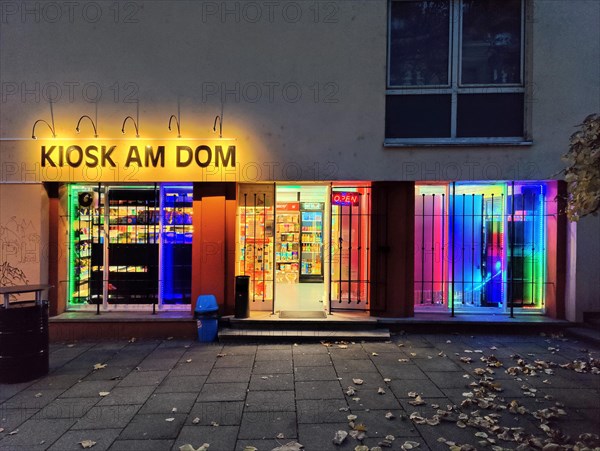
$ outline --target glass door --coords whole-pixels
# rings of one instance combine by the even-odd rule
[[[300,261],[300,282],[311,282],[324,283],[323,268],[323,227],[324,203],[314,202],[300,202],[301,228],[301,244]]]

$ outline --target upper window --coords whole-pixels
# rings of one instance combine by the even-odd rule
[[[428,1],[390,0],[389,22],[388,69],[386,113],[386,143],[420,143],[509,142],[524,141],[524,82],[523,78],[524,6],[521,0],[450,0]]]

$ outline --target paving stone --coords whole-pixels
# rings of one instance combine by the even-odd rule
[[[348,436],[342,445],[334,445],[332,441],[336,431],[341,430],[348,431],[348,423],[347,422],[334,423],[312,424],[298,424],[298,442],[302,444],[306,450],[331,451],[336,450],[351,451],[360,443]]]
[[[248,345],[243,344],[239,345],[227,345],[222,348],[221,351],[222,352],[229,355],[255,355],[257,350],[257,345],[253,345],[249,344]]]
[[[74,397],[78,398],[87,397],[94,397],[99,398],[99,392],[110,392],[116,385],[119,381],[103,380],[99,381],[85,381],[85,380],[75,384],[69,389],[62,393],[61,397]]]
[[[64,393],[64,389],[47,389],[45,390],[24,390],[13,396],[7,401],[0,406],[0,409],[41,409],[47,405],[59,396]]]
[[[368,354],[370,354],[374,352],[379,354],[380,353],[396,353],[398,350],[398,346],[391,342],[369,342],[365,343],[362,343],[363,350]]]
[[[296,367],[294,370],[294,376],[296,381],[307,381],[330,380],[334,380],[337,378],[337,374],[332,366],[324,366],[322,367]]]
[[[419,368],[425,372],[434,371],[462,371],[461,367],[450,359],[437,356],[431,359],[415,359],[414,362]],[[473,367],[469,366],[471,369],[476,367],[475,363]]]
[[[238,368],[214,368],[210,373],[210,374],[206,380],[206,382],[211,383],[236,382],[241,382],[248,383],[250,378],[251,371]]]
[[[448,372],[428,372],[427,376],[437,387],[441,389],[448,388],[467,388],[468,384],[475,380],[475,377],[471,375],[470,379],[463,378],[463,375],[468,373],[462,372],[454,372],[449,374]]]
[[[378,394],[378,387],[367,387],[361,386],[361,388],[354,396],[347,396],[347,401],[351,409],[400,409],[400,404],[391,390],[387,389],[384,394]],[[360,398],[358,402],[352,399],[357,397]]]
[[[246,412],[261,411],[295,411],[296,408],[294,398],[294,391],[252,391],[248,393],[246,400]]]
[[[382,365],[376,364],[377,368],[383,377],[394,379],[425,379],[426,377],[425,373],[416,365],[408,363],[404,363],[398,362],[397,364],[391,365]]]
[[[238,436],[239,439],[251,439],[255,438],[259,439],[274,438],[279,434],[283,434],[287,438],[297,438],[296,417],[296,412],[281,412],[269,411],[267,412],[245,412],[243,416]]]
[[[199,392],[206,381],[206,376],[198,376],[200,375],[192,376],[174,376],[170,375],[157,387],[156,392],[158,393],[181,392],[193,392],[191,391]]]
[[[2,408],[0,411],[0,428],[4,429],[4,433],[0,433],[0,437],[1,437],[16,429],[23,423],[40,411],[37,409],[17,408],[19,409],[8,409]]]
[[[46,406],[32,418],[38,420],[45,419],[71,419],[75,420],[84,416],[100,399],[95,398],[57,398]]]
[[[57,390],[62,389],[63,391],[71,387],[75,383],[79,380],[78,375],[74,374],[59,374],[51,373],[47,376],[39,379],[34,383],[27,387],[32,390],[41,390],[52,389]],[[2,389],[0,384],[0,386],[0,392]]]
[[[428,416],[430,417],[436,414],[437,409],[431,405],[438,405],[440,409],[446,409],[446,406],[451,405],[458,405],[451,400],[451,399],[444,397],[440,398],[422,398],[426,404],[422,405],[416,406],[409,404],[410,399],[400,399],[399,401],[401,406],[409,415],[414,412],[419,412],[423,417]]]
[[[170,373],[170,375],[175,376],[195,375],[208,376],[214,365],[214,361],[201,360],[197,359],[192,359],[192,361],[188,363],[186,360],[180,360],[173,368]]]
[[[118,439],[132,440],[153,440],[174,439],[178,436],[186,417],[186,414],[174,413],[168,414],[136,414],[131,421],[122,432]],[[174,418],[174,421],[166,421],[167,418]]]
[[[360,360],[335,360],[335,368],[338,373],[373,372],[377,373],[378,371],[377,367],[367,358]]]
[[[118,388],[133,386],[133,387],[142,386],[147,386],[156,385],[160,384],[165,377],[169,374],[169,370],[151,371],[145,371],[143,372],[134,370],[130,373],[118,383]]]
[[[175,440],[116,440],[109,449],[109,451],[161,451],[170,450]]]
[[[293,363],[294,367],[311,366],[328,366],[332,365],[332,360],[328,354],[302,354],[294,353],[293,358]]]
[[[207,426],[193,425],[191,426],[184,426],[174,443],[171,449],[174,451],[178,451],[181,445],[190,444],[196,448],[200,447],[204,443],[210,444],[210,449],[219,450],[235,450],[236,437],[238,426],[221,426],[217,427]]]
[[[264,439],[266,440],[258,439],[245,439],[237,441],[234,449],[237,451],[243,451],[247,446],[251,446],[256,448],[260,451],[264,450],[268,451],[281,446],[282,440],[270,439]],[[283,442],[285,442],[284,438]]]
[[[232,356],[228,355],[225,356],[217,359],[214,365],[214,368],[224,368],[233,367],[237,368],[244,367],[251,368],[254,363],[254,355],[236,355]]]
[[[357,416],[355,423],[361,423],[365,425],[367,429],[367,436],[381,440],[387,435],[399,435],[407,437],[418,437],[419,434],[411,420],[406,419],[402,420],[402,416],[408,417],[407,413],[402,409],[368,410],[368,411],[356,409],[351,407],[351,413]],[[389,420],[385,417],[386,413],[391,411],[395,415],[395,419]]]
[[[120,367],[110,367],[108,366],[104,368],[99,370],[94,370],[85,377],[84,381],[101,380],[113,380],[116,378],[122,379],[126,377],[136,366]]]
[[[389,387],[397,398],[409,398],[408,393],[411,392],[415,392],[419,394],[423,397],[444,397],[444,394],[435,384],[428,380],[408,380],[394,380],[389,383]]]
[[[298,346],[293,346],[292,350],[294,358],[298,355],[320,354],[327,355],[329,354],[329,348],[321,344],[305,343],[299,343]]]
[[[585,388],[574,388],[570,389],[564,388],[546,388],[543,392],[553,397],[553,401],[562,403],[567,407],[582,409],[596,409],[600,407],[599,396],[598,390],[596,390]]]
[[[265,351],[291,351],[294,346],[289,344],[264,343],[257,350],[259,349]]]
[[[98,404],[102,406],[119,405],[139,405],[143,404],[154,390],[155,386],[141,386],[137,387],[116,387],[110,391],[110,394],[102,398]]]
[[[139,371],[146,371],[167,370],[171,369],[175,365],[179,359],[179,357],[167,358],[152,358],[148,357],[142,361],[138,364]]]
[[[360,391],[365,390],[373,389],[373,387],[376,391],[378,387],[384,387],[386,384],[382,375],[378,373],[366,372],[355,372],[351,373],[340,373],[339,378],[340,383],[343,387],[345,392],[348,386],[353,386]],[[354,383],[352,379],[359,379],[363,380],[363,384],[359,385]]]
[[[267,349],[261,346],[256,353],[256,361],[272,360],[276,360],[278,361],[283,360],[292,361],[292,351],[288,348],[284,350],[282,349]]]
[[[350,412],[346,410],[340,412],[340,408],[348,409],[348,403],[343,399],[317,399],[313,400],[299,400],[296,402],[296,406],[298,418],[298,423],[337,423],[347,421],[347,416]]]
[[[103,451],[108,450],[111,445],[120,433],[120,429],[104,429],[100,430],[81,430],[74,431],[72,430],[67,432],[49,448],[49,451],[80,451],[82,448],[81,442],[85,440],[91,440],[96,442],[93,447],[93,451]]]
[[[84,430],[107,429],[124,429],[138,411],[140,407],[139,405],[116,405],[114,406],[97,406],[92,408],[80,419],[72,426],[72,430],[84,429]]]
[[[67,419],[55,419],[33,420],[31,419],[20,425],[16,434],[12,435],[5,435],[0,442],[0,449],[5,450],[25,450],[30,451],[45,450],[69,429],[75,420]]]
[[[344,395],[341,388],[340,383],[337,381],[317,381],[297,382],[295,383],[296,399],[344,399]]]
[[[240,401],[235,402],[203,402],[194,404],[187,418],[186,423],[188,425],[194,425],[193,420],[197,418],[199,419],[199,425],[203,425],[207,426],[215,422],[222,426],[229,425],[239,425],[241,422],[242,414],[244,407],[244,402]]]
[[[257,390],[294,390],[294,383],[293,374],[270,374],[268,375],[252,374],[249,387],[250,391]]]
[[[167,414],[174,413],[172,408],[177,408],[176,413],[188,413],[194,404],[197,397],[197,392],[191,392],[189,393],[169,393],[153,394],[143,406],[140,411],[140,414],[144,414],[163,413]]]
[[[159,360],[164,360],[162,359],[170,360],[174,359],[179,360],[183,354],[188,350],[182,346],[172,347],[167,347],[167,348],[159,346],[148,355],[147,359],[150,360],[156,359]]]
[[[360,360],[364,359],[368,357],[368,355],[360,345],[348,345],[348,348],[344,349],[337,347],[337,344],[329,348],[331,357],[335,364],[337,360]]]
[[[279,361],[256,361],[253,370],[252,369],[253,374],[264,374],[287,373],[292,373],[293,369],[292,360],[281,360]]]
[[[248,384],[244,383],[219,383],[211,384],[205,383],[197,399],[198,402],[218,401],[241,401],[245,400]]]

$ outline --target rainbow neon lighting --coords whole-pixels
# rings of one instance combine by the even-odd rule
[[[540,309],[544,303],[546,268],[546,221],[544,201],[545,185],[541,182],[514,182],[514,197],[511,182],[457,182],[453,184],[424,184],[415,186],[415,305],[422,310],[437,306],[463,308],[492,307],[505,310],[511,306]]]

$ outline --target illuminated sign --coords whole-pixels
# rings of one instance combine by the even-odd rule
[[[359,206],[360,202],[360,192],[332,192],[332,205],[345,206]]]
[[[11,143],[3,142],[0,148],[0,181],[73,182],[101,183],[144,182],[213,181],[236,181],[243,175],[235,140],[227,139],[114,138],[96,139],[67,138],[63,139],[51,138],[29,142],[26,149],[18,142]]]

